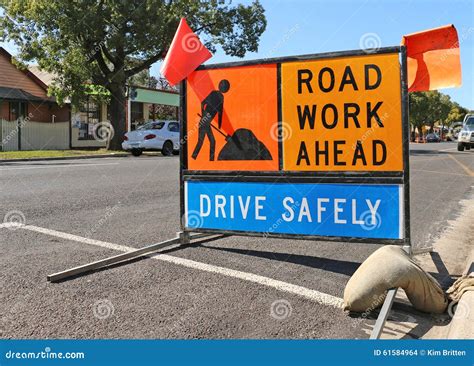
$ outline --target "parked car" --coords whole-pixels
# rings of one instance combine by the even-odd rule
[[[168,156],[179,153],[179,122],[175,121],[151,121],[141,126],[134,131],[129,132],[124,135],[124,140],[122,144],[122,149],[130,152],[135,156],[140,156],[145,151],[160,151],[164,156]]]
[[[435,133],[429,133],[426,137],[426,142],[430,143],[431,142],[440,142],[441,140],[439,136]]]
[[[467,114],[465,118],[463,126],[458,135],[458,140],[457,151],[464,151],[464,149],[469,150],[474,147],[474,115]]]

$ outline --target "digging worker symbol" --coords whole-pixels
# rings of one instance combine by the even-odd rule
[[[214,90],[201,102],[201,111],[198,134],[198,141],[192,155],[193,160],[197,158],[204,142],[205,137],[208,137],[210,145],[210,161],[214,161],[215,155],[215,139],[211,128],[216,128],[220,133],[219,129],[221,128],[223,111],[224,95],[230,88],[230,84],[228,80],[224,79],[219,82],[218,90]],[[218,129],[211,124],[217,113],[218,117]]]

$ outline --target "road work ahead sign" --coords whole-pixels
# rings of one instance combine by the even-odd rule
[[[309,171],[403,171],[400,69],[398,54],[383,54],[305,62],[289,62],[281,64],[281,90],[283,131],[287,134],[283,141],[283,170]]]
[[[332,240],[381,241],[396,243],[409,243],[408,136],[406,76],[404,48],[392,47],[369,53],[355,51],[205,66],[198,69],[181,85],[183,147],[181,157],[182,183],[181,206],[184,230],[270,236],[297,236]]]

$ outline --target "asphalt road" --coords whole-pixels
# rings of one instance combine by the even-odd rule
[[[51,273],[120,253],[112,249],[114,244],[136,248],[173,237],[179,229],[179,204],[178,157],[139,157],[39,162],[4,163],[0,165],[0,219],[20,220],[36,229],[0,228],[0,336],[4,338],[366,338],[374,322],[371,315],[368,319],[351,318],[325,297],[340,299],[347,281],[362,261],[377,249],[377,245],[233,237],[207,242],[167,251],[165,257],[147,258],[56,284],[47,283],[46,276]],[[412,243],[418,247],[428,245],[444,231],[448,221],[456,217],[460,200],[468,195],[474,182],[474,151],[457,152],[454,143],[411,145]]]

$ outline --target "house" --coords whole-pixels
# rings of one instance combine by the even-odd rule
[[[6,151],[11,150],[58,149],[69,149],[69,133],[70,105],[59,106],[52,97],[47,96],[47,85],[29,70],[17,68],[13,63],[12,55],[0,46],[0,150]]]
[[[37,66],[31,65],[25,70],[17,68],[12,62],[13,58],[6,50],[0,47],[0,150],[6,151],[15,150],[58,149],[81,148],[100,148],[106,146],[106,141],[101,140],[97,135],[96,131],[99,124],[110,121],[110,113],[108,104],[97,102],[92,94],[80,105],[75,107],[68,104],[61,106],[57,104],[54,98],[47,95],[48,86],[53,82],[55,76],[42,70]],[[179,95],[176,91],[160,90],[138,86],[128,86],[130,96],[124,106],[126,110],[126,130],[130,131],[151,119],[178,119]]]
[[[179,103],[179,92],[172,90],[159,90],[157,89],[131,85],[127,86],[128,94],[124,108],[126,108],[126,131],[134,130],[141,125],[150,120],[159,119],[178,119]],[[102,103],[95,100],[94,95],[90,94],[79,106],[73,106],[71,114],[71,148],[100,148],[106,146],[106,142],[101,140],[95,132],[98,125],[104,122],[110,122],[110,108],[106,103]],[[53,81],[54,77],[50,74],[41,70],[36,66],[30,66],[29,69],[48,86]]]

